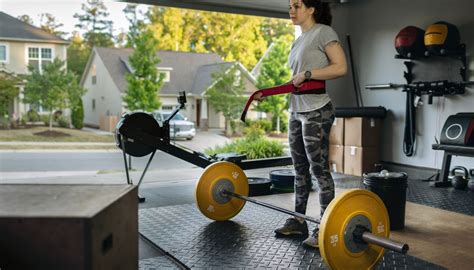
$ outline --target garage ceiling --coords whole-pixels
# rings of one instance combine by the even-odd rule
[[[151,5],[169,7],[186,8],[191,9],[240,14],[289,19],[288,18],[288,6],[289,0],[213,0],[119,0],[125,2]],[[323,2],[337,3],[346,3],[350,0],[323,0]]]
[[[161,6],[193,9],[210,11],[241,14],[280,18],[288,19],[288,0],[209,0],[133,0],[126,0],[123,2]]]

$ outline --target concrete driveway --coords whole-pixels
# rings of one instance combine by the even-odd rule
[[[223,132],[220,130],[209,130],[207,131],[198,131],[195,137],[191,140],[177,140],[173,142],[186,148],[199,152],[204,152],[204,150],[208,148],[212,148],[218,146],[222,146],[231,141],[230,139],[220,134]]]

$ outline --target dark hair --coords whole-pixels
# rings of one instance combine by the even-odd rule
[[[315,13],[314,11],[313,17],[317,23],[321,23],[330,26],[332,22],[332,17],[330,8],[329,3],[325,2],[323,2],[320,0],[302,0],[302,1],[308,9],[309,8],[314,7],[315,9]]]

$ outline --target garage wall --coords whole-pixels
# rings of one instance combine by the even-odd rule
[[[439,139],[442,126],[449,115],[464,111],[474,111],[474,88],[468,89],[465,95],[461,96],[434,98],[433,104],[429,106],[427,96],[423,96],[424,106],[417,108],[417,148],[415,157],[405,157],[402,148],[405,120],[405,109],[406,95],[400,90],[366,90],[364,85],[378,83],[406,83],[403,74],[406,69],[402,59],[395,59],[394,38],[399,31],[406,26],[413,25],[425,29],[432,23],[443,20],[457,25],[461,33],[461,42],[467,44],[468,64],[469,69],[473,69],[473,65],[471,55],[474,50],[474,17],[471,12],[474,8],[474,0],[419,0],[415,1],[405,0],[351,0],[347,3],[335,6],[333,10],[334,22],[333,26],[338,33],[346,49],[345,35],[350,33],[355,64],[365,106],[384,106],[390,111],[385,121],[384,130],[382,159],[386,161],[415,166],[431,168],[440,168],[442,161],[442,152],[431,150],[431,146],[435,141],[435,137]],[[328,86],[337,90],[329,90],[332,97],[337,107],[356,105],[350,72],[346,78],[336,80]],[[463,157],[453,157],[452,164],[467,166],[474,169],[474,159]],[[440,76],[450,77],[459,80],[458,69],[452,67],[449,72]],[[468,71],[468,79],[473,80],[472,72]],[[416,68],[421,68],[426,63],[417,63]],[[454,61],[449,64],[454,66],[458,63]]]

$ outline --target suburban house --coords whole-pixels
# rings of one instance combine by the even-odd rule
[[[233,66],[237,66],[238,70],[243,78],[247,95],[252,94],[256,90],[255,79],[246,68],[237,62],[224,62],[216,53],[198,53],[167,51],[158,51],[157,54],[161,61],[157,66],[158,71],[164,74],[165,79],[159,95],[163,110],[171,110],[178,105],[177,98],[180,91],[186,91],[187,105],[181,112],[189,120],[194,122],[199,129],[215,128],[223,128],[225,124],[224,116],[215,112],[207,100],[206,91],[214,84],[213,73],[226,70]],[[115,124],[123,113],[127,111],[121,97],[127,92],[126,74],[132,71],[128,58],[133,53],[133,49],[127,48],[112,48],[94,47],[81,79],[81,86],[88,90],[83,97],[84,111],[84,124],[90,126],[112,131]],[[256,113],[249,113],[250,118]]]
[[[20,76],[28,74],[28,65],[32,65],[40,70],[47,64],[58,58],[66,62],[68,41],[47,32],[41,29],[31,25],[0,11],[0,70],[1,76],[6,77],[17,78],[19,82],[17,86],[20,90],[19,96],[14,101],[10,109],[11,115],[16,119],[20,119],[33,105],[22,103],[24,84]],[[42,112],[42,107],[34,107],[37,111]]]

